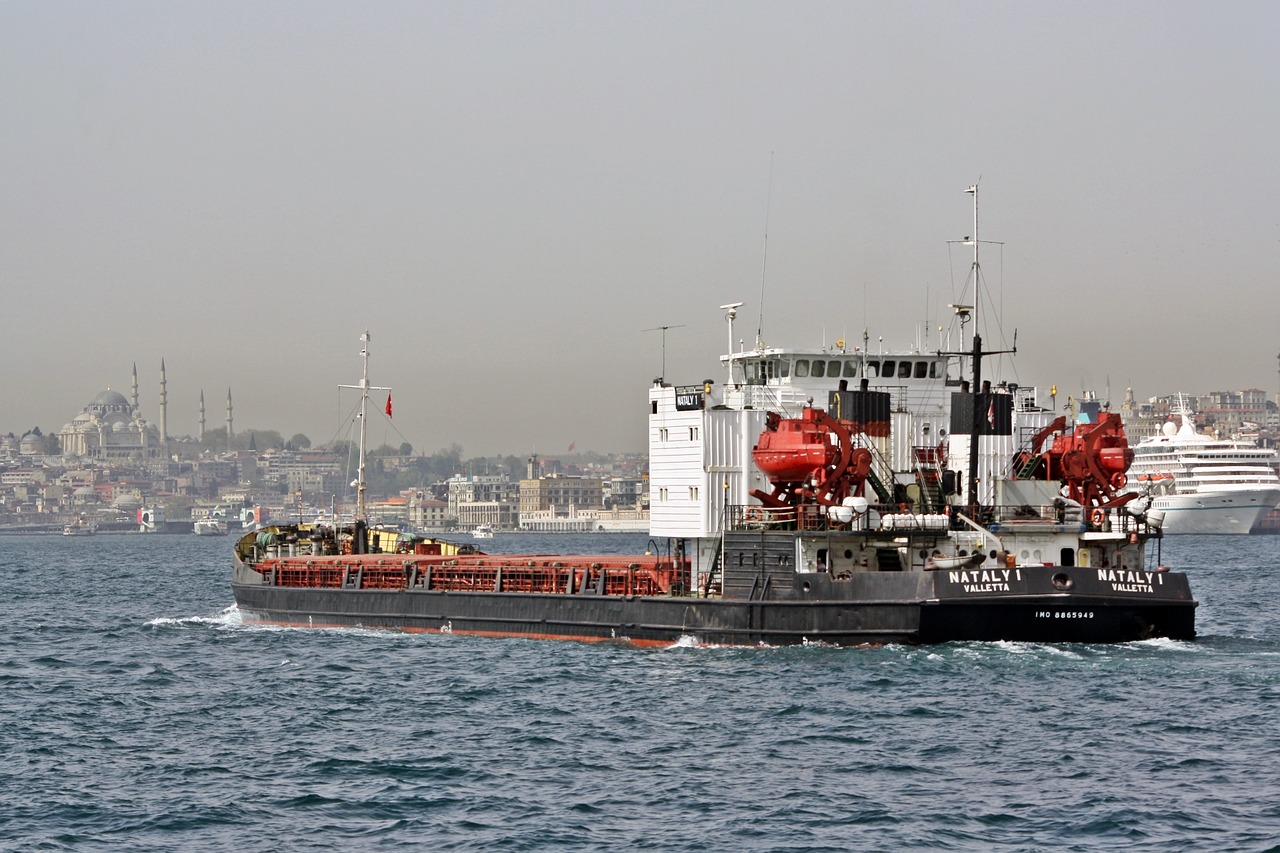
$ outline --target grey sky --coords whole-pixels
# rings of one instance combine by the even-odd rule
[[[1134,387],[1138,395],[1248,387],[1275,392],[1280,258],[1280,5],[1272,3],[306,2],[7,2],[0,5],[0,262],[5,298],[0,431],[56,430],[107,385],[126,393],[136,361],[145,416],[158,421],[158,364],[167,363],[170,434],[195,434],[198,392],[204,389],[211,427],[222,426],[227,386],[235,396],[235,426],[333,438],[348,410],[334,386],[359,379],[359,333],[373,333],[372,381],[394,387],[396,432],[375,425],[373,439],[430,451],[456,442],[471,454],[644,449],[646,387],[663,367],[659,325],[684,325],[667,333],[666,378],[681,384],[716,377],[726,335],[719,304],[745,300],[739,334],[752,340],[759,313],[767,207],[764,341],[784,346],[883,336],[886,346],[911,344],[927,311],[936,326],[966,275],[966,251],[946,245],[971,233],[968,186],[982,178],[982,238],[1004,242],[983,264],[1008,337],[1019,328],[1015,380],[1076,390]]]

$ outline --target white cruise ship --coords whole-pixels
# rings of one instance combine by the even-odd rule
[[[1216,438],[1196,432],[1191,411],[1184,405],[1173,411],[1182,423],[1166,422],[1159,434],[1147,437],[1134,447],[1134,461],[1129,471],[1129,490],[1152,497],[1151,511],[1164,514],[1163,530],[1167,534],[1247,534],[1263,516],[1280,504],[1280,478],[1276,451],[1245,440]]]

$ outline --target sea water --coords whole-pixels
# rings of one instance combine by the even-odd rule
[[[1170,537],[1160,561],[1189,573],[1200,605],[1197,642],[1149,641],[1110,646],[969,642],[927,647],[664,648],[371,631],[284,629],[241,625],[229,590],[229,536],[1,536],[4,630],[0,661],[0,850],[181,850],[684,851],[993,850],[1280,851],[1280,537]],[[481,546],[491,551],[632,552],[647,544],[640,536],[499,536]]]

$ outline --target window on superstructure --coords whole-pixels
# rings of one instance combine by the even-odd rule
[[[820,360],[813,360],[811,367],[811,375],[816,378],[824,377],[826,372],[826,363]]]
[[[858,374],[857,367],[857,362],[853,360],[843,362],[843,376],[847,378],[857,378]]]
[[[934,361],[929,363],[929,377],[934,379],[939,378],[938,362]]]
[[[914,378],[921,379],[926,379],[929,363],[924,361],[919,361],[915,363],[914,374]]]
[[[840,362],[836,360],[827,361],[827,375],[830,377],[840,377]]]
[[[912,363],[908,361],[899,362],[898,371],[898,378],[910,378],[912,369]]]
[[[870,378],[878,378],[880,375],[880,362],[877,360],[870,360],[865,363],[865,368],[866,376]]]
[[[885,360],[881,366],[880,376],[888,378],[892,378],[895,374],[897,363],[893,360]]]
[[[795,364],[795,376],[801,378],[809,376],[809,370],[810,364],[807,359],[798,359]]]

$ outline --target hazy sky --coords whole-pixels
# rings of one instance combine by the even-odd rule
[[[126,393],[137,363],[144,415],[158,422],[159,362],[167,362],[170,434],[194,434],[202,388],[211,427],[223,426],[227,388],[235,395],[235,427],[306,433],[316,444],[343,433],[350,402],[335,386],[359,380],[359,333],[372,332],[372,381],[395,388],[392,428],[373,421],[371,438],[428,452],[458,442],[467,454],[643,450],[647,387],[664,368],[659,325],[667,325],[666,378],[680,384],[718,377],[727,332],[719,304],[744,300],[738,334],[753,341],[764,289],[764,342],[797,347],[845,337],[909,346],[926,316],[936,325],[967,276],[968,250],[947,244],[971,234],[969,185],[981,180],[981,237],[1005,243],[986,252],[983,267],[1007,337],[1019,329],[1015,380],[1075,390],[1133,387],[1140,398],[1181,390],[1277,389],[1280,306],[1280,3],[602,2],[21,2],[0,2],[0,268],[4,297],[0,431],[57,430],[106,386]]]

